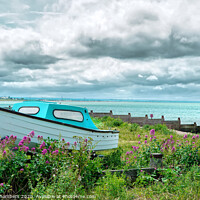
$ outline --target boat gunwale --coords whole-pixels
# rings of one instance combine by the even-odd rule
[[[74,125],[65,123],[52,120],[43,118],[30,115],[22,113],[16,112],[18,111],[9,110],[5,108],[0,107],[0,111],[1,111],[17,115],[25,117],[34,119],[42,121],[44,121],[52,123],[61,125],[75,128],[88,131],[99,133],[109,133],[116,134],[120,132],[116,130],[103,130],[97,129],[99,130],[87,128],[81,127]]]

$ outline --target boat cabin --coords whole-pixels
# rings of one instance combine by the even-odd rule
[[[85,108],[73,106],[57,104],[58,103],[53,102],[31,101],[26,101],[21,103],[17,103],[13,105],[12,110],[21,113],[33,116],[50,120],[59,122],[76,126],[91,129],[98,130],[98,129],[94,124],[91,119],[87,109]]]

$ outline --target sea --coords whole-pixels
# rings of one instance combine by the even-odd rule
[[[182,124],[193,124],[195,121],[200,126],[200,102],[171,102],[166,101],[162,102],[156,101],[123,101],[109,100],[111,101],[101,100],[96,101],[88,100],[67,100],[61,101],[57,100],[56,102],[63,104],[83,107],[88,109],[88,111],[92,110],[95,112],[110,112],[112,110],[114,114],[125,115],[131,113],[131,117],[143,117],[147,114],[150,119],[150,114],[153,114],[153,119],[158,119],[164,116],[165,120],[176,120],[180,117]],[[5,107],[12,106],[17,101],[0,101],[0,107]]]

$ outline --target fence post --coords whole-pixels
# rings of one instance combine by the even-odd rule
[[[178,130],[182,129],[181,128],[181,121],[179,116],[178,121]]]
[[[131,113],[128,113],[128,122],[131,123]]]
[[[113,113],[111,109],[110,112],[110,117],[113,117]]]

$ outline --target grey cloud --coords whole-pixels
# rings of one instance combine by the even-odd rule
[[[9,63],[15,64],[17,68],[22,68],[24,67],[32,69],[39,69],[48,68],[48,66],[46,65],[53,64],[54,64],[60,60],[62,60],[54,56],[46,55],[42,52],[42,50],[38,41],[32,41],[27,43],[22,47],[20,49],[8,51],[5,53],[4,54],[4,61],[8,62]]]
[[[143,34],[133,35],[126,38],[127,39],[115,38],[93,39],[89,37],[80,36],[79,41],[81,46],[85,47],[84,50],[79,49],[75,49],[69,50],[70,55],[76,57],[94,58],[101,57],[107,57],[107,56],[119,59],[129,59],[134,58],[132,59],[161,58],[175,58],[187,56],[200,56],[200,40],[196,40],[189,42],[183,42],[183,40],[186,40],[184,35],[180,35],[177,33],[171,33],[168,37],[164,39],[156,38],[156,35],[149,35]]]

